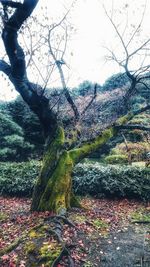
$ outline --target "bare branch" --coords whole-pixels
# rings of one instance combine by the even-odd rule
[[[141,81],[139,81],[138,84],[140,84],[144,85],[146,89],[150,90],[150,87],[145,83]]]
[[[64,56],[64,55],[66,51],[67,46],[68,32],[67,28],[66,26],[65,33],[65,40],[64,49],[62,53],[62,57],[61,57],[63,60]]]
[[[134,31],[126,46],[127,48],[129,46],[131,42],[134,38],[136,34],[139,30],[140,29],[143,22],[146,9],[147,4],[147,0],[145,2],[145,4],[144,9],[142,15],[141,20],[137,27]]]
[[[71,4],[69,9],[67,11],[64,16],[59,22],[52,25],[51,24],[51,29],[49,30],[53,30],[62,24],[63,20],[64,22],[70,12],[76,1],[77,0],[74,0]]]
[[[92,104],[95,99],[96,99],[97,95],[97,84],[95,84],[94,87],[94,92],[93,96],[91,100],[87,105],[83,111],[82,110],[81,116],[85,115],[84,114],[89,108]]]
[[[128,58],[130,58],[134,55],[138,53],[136,52],[138,52],[144,48],[149,42],[150,44],[150,37],[148,40],[143,43],[143,44],[130,54],[129,53]]]
[[[134,75],[136,75],[136,79],[139,75],[140,76],[144,73],[148,71],[150,69],[150,65],[146,65],[146,66],[141,67],[134,72]],[[142,77],[138,78],[141,79],[141,78]],[[137,80],[137,81],[138,81],[139,80]]]
[[[116,32],[121,42],[127,57],[128,57],[128,51],[126,47],[125,43],[122,37],[120,32],[119,31],[117,27],[112,19],[112,17],[110,17],[104,5],[103,6],[104,10],[106,15],[110,21]]]
[[[58,60],[52,48],[51,43],[51,34],[52,32],[55,28],[56,27],[49,29],[48,38],[48,42],[50,51],[50,55],[51,54],[54,61],[57,67],[59,72],[62,85],[63,89],[62,94],[64,93],[66,98],[72,109],[74,113],[76,120],[78,120],[80,115],[78,110],[68,90],[66,84],[64,74],[62,68],[62,64],[60,60]]]
[[[115,54],[112,50],[107,47],[103,47],[109,52],[110,55],[105,57],[107,61],[108,60],[112,60],[116,62],[116,63],[122,67],[124,67],[123,61],[119,61]]]
[[[111,17],[109,15],[106,9],[105,10],[105,6],[103,6],[105,11],[106,15],[111,23],[120,40],[126,55],[126,56],[125,60],[124,60],[120,62],[117,62],[119,61],[115,59],[117,59],[115,55],[114,54],[113,52],[113,56],[116,62],[125,69],[127,75],[131,81],[134,81],[134,77],[131,73],[128,68],[129,58],[132,56],[130,55],[129,55],[126,44],[125,43],[123,39],[121,34],[118,29]],[[125,61],[125,62],[123,65],[123,61]]]

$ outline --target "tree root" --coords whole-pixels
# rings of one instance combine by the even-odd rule
[[[68,245],[63,240],[62,233],[63,235],[63,228],[64,224],[66,224],[70,227],[77,229],[77,228],[68,218],[64,216],[59,215],[57,216],[51,216],[42,220],[44,221],[31,228],[27,231],[25,231],[21,237],[17,239],[9,246],[0,251],[0,256],[2,256],[11,252],[14,250],[22,243],[22,249],[27,256],[27,266],[31,264],[32,260],[38,262],[43,262],[44,261],[51,265],[49,266],[55,267],[60,263],[63,258],[64,257],[70,267],[74,267],[74,261],[71,256],[70,250],[77,246],[72,244]],[[58,257],[54,259],[53,263],[50,263],[46,253],[42,255],[42,250],[46,248],[46,246],[43,241],[45,237],[49,238],[50,237],[54,237],[54,240],[57,240],[58,248],[58,254],[55,256]],[[57,247],[53,250],[57,251]],[[55,241],[54,244],[56,244]]]
[[[57,267],[57,266],[65,255],[66,256],[68,257],[68,266],[70,267],[74,267],[75,266],[74,263],[73,259],[71,257],[70,252],[66,246],[64,246],[59,256],[56,258],[51,267]]]
[[[64,216],[58,215],[56,216],[54,216],[53,220],[55,224],[55,226],[54,230],[49,229],[47,230],[49,233],[53,233],[56,236],[59,243],[62,244],[63,247],[59,255],[54,261],[51,267],[57,267],[57,266],[60,262],[64,256],[66,256],[68,260],[68,266],[73,267],[75,266],[72,258],[70,253],[70,249],[74,247],[76,245],[68,246],[66,245],[68,244],[64,244],[62,237],[63,226],[61,222],[59,221],[63,221],[63,223],[64,223],[70,226],[70,227],[77,228],[69,219]],[[47,218],[44,220],[48,220],[53,218]]]
[[[58,219],[62,220],[65,224],[67,224],[72,227],[74,228],[78,228],[75,226],[76,225],[72,223],[67,217],[59,215],[55,215],[57,216],[51,216],[47,218],[44,219],[44,221],[46,221],[54,219]]]

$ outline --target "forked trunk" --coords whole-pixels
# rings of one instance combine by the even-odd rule
[[[73,168],[80,160],[105,143],[112,137],[114,133],[114,129],[112,128],[106,130],[99,136],[94,140],[78,148],[73,149],[67,151],[64,147],[64,130],[60,127],[58,127],[55,133],[55,136],[51,142],[47,145],[47,149],[44,156],[42,168],[36,184],[34,190],[32,203],[31,210],[36,211],[52,211],[58,214],[65,213],[68,208],[73,207],[80,207],[79,203],[72,191],[72,180],[71,176],[72,174]]]
[[[120,127],[126,123],[133,118],[134,114],[128,113],[128,114],[120,118],[116,121],[117,126],[113,126],[104,130],[101,134],[94,139],[84,144],[80,147],[75,148],[71,150],[64,149],[64,144],[65,140],[63,127],[58,127],[53,135],[53,139],[48,143],[46,152],[45,153],[43,161],[43,164],[33,195],[31,210],[40,211],[53,211],[60,214],[65,212],[69,208],[75,206],[75,207],[80,206],[77,200],[72,191],[72,182],[71,177],[72,171],[74,166],[84,158],[103,145],[111,138],[116,134],[118,130],[116,128]]]

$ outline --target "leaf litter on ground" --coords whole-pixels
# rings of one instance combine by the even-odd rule
[[[104,252],[97,241],[103,238],[108,238],[108,243],[110,242],[109,237],[110,232],[117,233],[121,231],[123,232],[127,231],[133,212],[134,213],[138,210],[148,210],[149,206],[141,202],[126,199],[118,200],[83,198],[81,201],[85,209],[71,209],[68,213],[68,218],[75,224],[76,228],[69,227],[66,223],[63,227],[63,240],[71,250],[71,257],[73,258],[76,267],[85,266],[99,266],[100,258],[104,253]],[[0,197],[0,251],[1,251],[10,245],[24,234],[27,236],[32,229],[44,221],[44,219],[54,215],[50,212],[30,212],[31,200],[26,198],[16,198]],[[12,251],[1,256],[0,263],[2,267],[27,267],[27,261],[25,252],[23,250],[22,244],[18,244]],[[99,251],[99,255],[95,254],[95,262],[91,262],[91,247],[94,245]],[[65,256],[58,266],[62,267],[68,266]],[[46,235],[44,242],[50,242]],[[119,246],[115,250],[120,250]],[[44,264],[38,266],[44,267]],[[114,240],[118,237],[114,236]]]

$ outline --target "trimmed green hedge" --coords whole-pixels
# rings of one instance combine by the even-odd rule
[[[78,164],[74,171],[74,189],[76,193],[80,195],[84,195],[88,194],[92,196],[101,197],[119,197],[136,198],[144,200],[150,200],[150,168],[145,168],[122,165],[102,165],[98,163],[89,164],[83,163],[85,164]]]
[[[89,195],[97,197],[121,197],[136,198],[144,200],[150,200],[150,168],[136,167],[124,165],[102,165],[98,163],[85,163],[83,164],[79,164],[75,167],[73,175],[73,185],[75,193],[79,195]],[[36,161],[29,161],[31,162],[15,163],[0,163],[0,195],[21,196],[31,196],[33,189],[40,167],[40,162]]]
[[[36,161],[29,161],[31,162],[13,163],[8,162],[6,163],[0,163],[0,193],[1,195],[20,196],[31,196],[32,194],[33,189],[40,167],[40,162]]]

